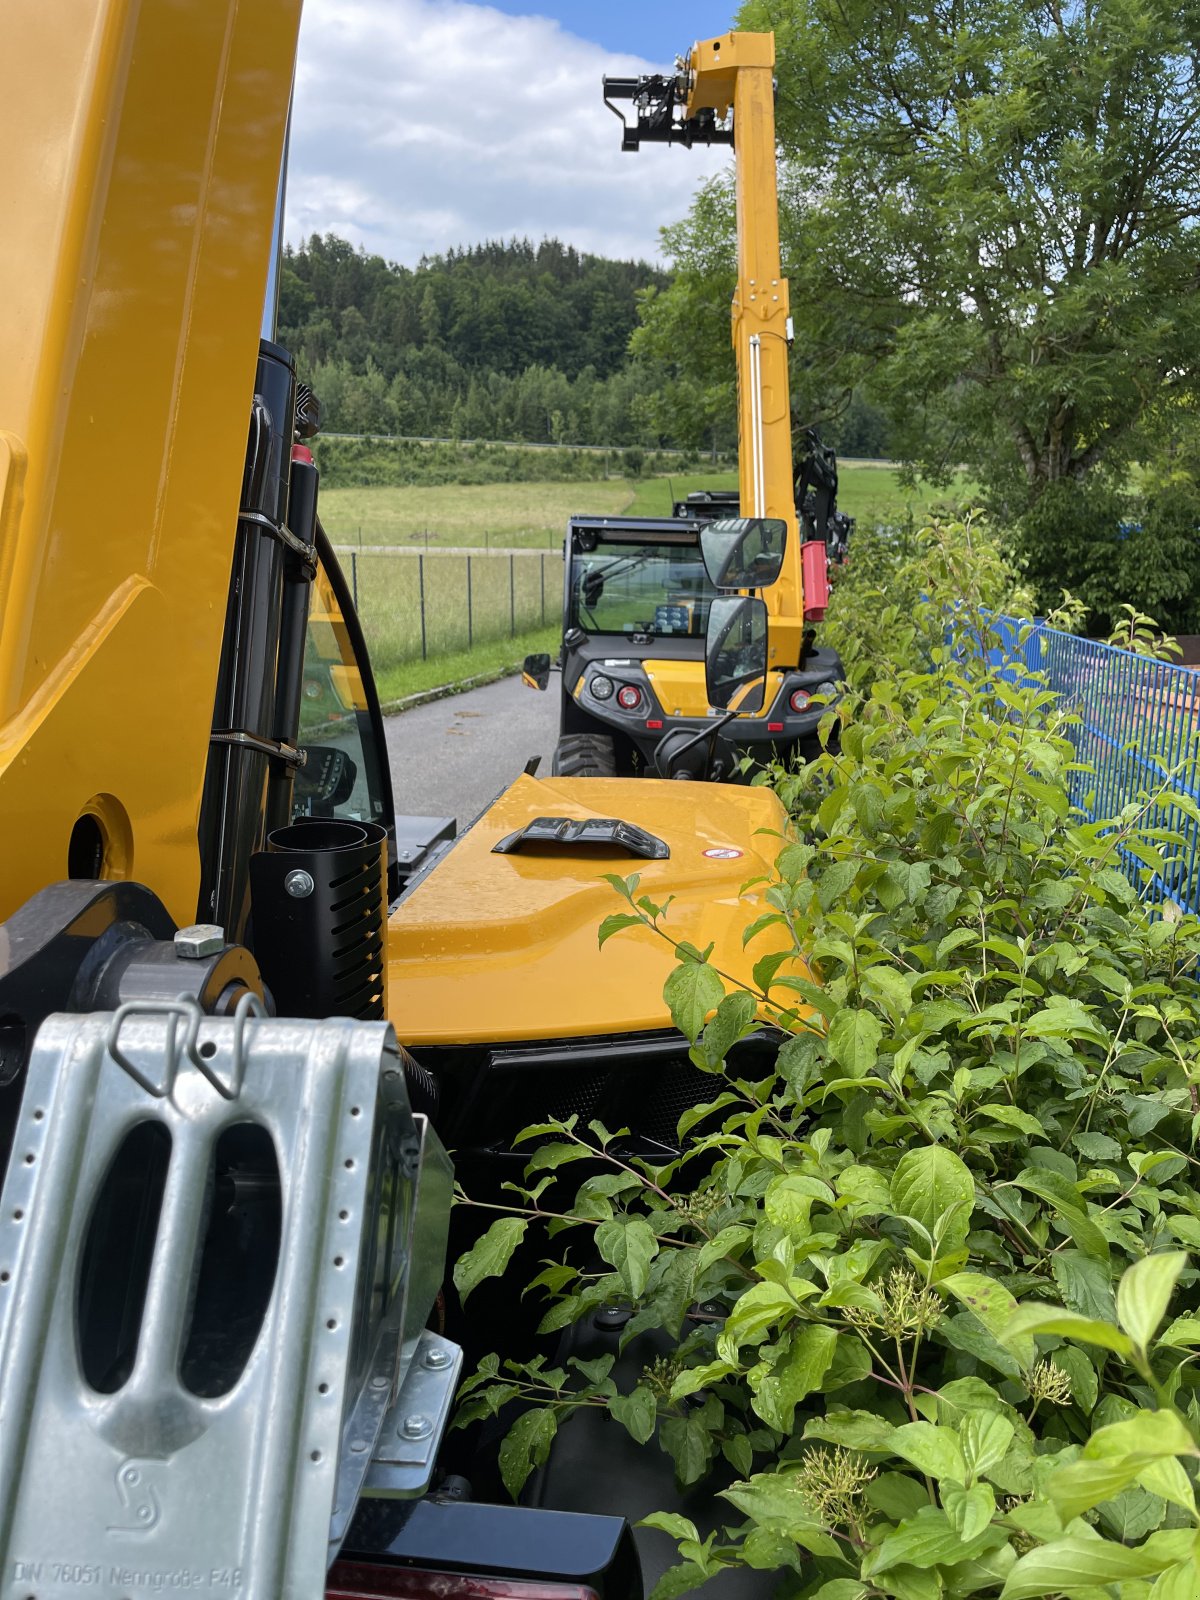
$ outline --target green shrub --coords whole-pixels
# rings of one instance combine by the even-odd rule
[[[501,1270],[534,1219],[554,1232],[557,1258],[535,1280],[549,1334],[616,1300],[634,1313],[624,1336],[664,1329],[674,1348],[620,1394],[608,1359],[557,1368],[491,1358],[467,1386],[461,1421],[493,1414],[514,1398],[524,1406],[500,1453],[514,1495],[575,1406],[602,1405],[642,1444],[656,1439],[685,1485],[710,1477],[730,1507],[729,1526],[705,1538],[677,1515],[648,1519],[678,1538],[681,1561],[658,1585],[658,1597],[689,1593],[721,1568],[745,1564],[786,1574],[784,1592],[827,1600],[1143,1596],[1172,1600],[1200,1593],[1192,1480],[1200,1453],[1200,1278],[1178,1249],[1200,1245],[1193,1147],[1200,1127],[1200,922],[1150,914],[1118,863],[1123,849],[1157,871],[1174,839],[1153,825],[1154,796],[1104,827],[1071,814],[1064,784],[1074,756],[1065,719],[1048,692],[947,652],[939,629],[909,614],[879,633],[900,656],[924,653],[925,671],[859,663],[860,689],[841,707],[841,750],[776,779],[796,822],[744,938],[789,941],[759,959],[749,988],[714,970],[707,953],[680,944],[666,999],[714,1093],[679,1119],[684,1155],[661,1165],[629,1157],[619,1133],[569,1120],[532,1127],[524,1187],[455,1270],[460,1293]],[[963,527],[923,536],[910,559],[958,592],[974,582],[960,567]],[[640,896],[637,878],[612,880],[624,904],[601,928],[601,943],[639,922],[670,938],[670,910]],[[773,1064],[748,1076],[737,1047],[752,1034],[776,1042]],[[570,1204],[553,1203],[573,1162],[588,1174]],[[1012,580],[989,553],[987,584]],[[1172,1292],[1180,1314],[1156,1337]]]

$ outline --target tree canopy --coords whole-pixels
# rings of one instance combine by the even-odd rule
[[[737,25],[776,32],[783,238],[797,337],[792,370],[797,412],[819,416],[863,383],[890,415],[894,451],[931,473],[965,461],[1011,511],[1025,510],[1051,484],[1125,464],[1169,398],[1190,393],[1200,361],[1200,98],[1196,59],[1200,9],[1186,0],[942,0],[917,8],[881,0],[745,0]],[[730,185],[718,183],[701,195],[687,220],[668,233],[677,280],[650,301],[643,349],[673,348],[699,380],[713,381],[712,343],[695,311],[727,304],[733,266]]]

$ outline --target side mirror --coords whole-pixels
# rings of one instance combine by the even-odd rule
[[[529,654],[524,661],[522,671],[522,680],[527,687],[543,691],[547,689],[551,666],[549,653]]]
[[[706,636],[705,670],[708,700],[714,708],[754,714],[762,710],[765,697],[767,665],[768,627],[766,604],[761,599],[741,596],[718,596],[711,601]]]
[[[294,781],[294,800],[310,805],[313,815],[331,815],[333,808],[346,802],[353,793],[357,777],[357,765],[346,751],[335,745],[308,744],[306,748],[307,759],[304,766],[298,769]]]
[[[710,580],[717,589],[761,588],[774,584],[782,569],[788,525],[781,519],[755,518],[724,518],[706,524],[700,531],[701,554]]]

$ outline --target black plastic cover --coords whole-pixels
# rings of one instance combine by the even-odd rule
[[[561,817],[538,817],[521,829],[508,835],[493,846],[493,853],[509,854],[538,847],[547,847],[565,852],[580,850],[618,850],[635,857],[653,860],[669,860],[670,850],[666,843],[643,828],[618,819],[604,818],[573,819]]]

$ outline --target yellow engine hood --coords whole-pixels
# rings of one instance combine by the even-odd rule
[[[416,1046],[578,1037],[668,1028],[672,1025],[661,991],[675,959],[667,942],[646,928],[627,928],[599,949],[598,929],[605,916],[623,909],[623,902],[602,874],[641,875],[640,891],[659,903],[674,895],[664,924],[674,938],[700,946],[715,942],[714,961],[726,972],[749,979],[755,960],[786,943],[773,928],[742,949],[742,930],[765,908],[760,887],[741,894],[744,882],[770,871],[787,818],[775,794],[767,789],[641,779],[540,779],[522,776],[507,790],[390,917],[388,939],[388,1014],[402,1042]],[[668,843],[670,859],[650,862],[619,852],[493,854],[496,842],[541,815],[572,818],[615,817],[641,826]]]

